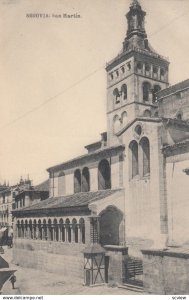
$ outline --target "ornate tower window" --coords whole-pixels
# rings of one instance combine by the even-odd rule
[[[115,102],[113,103],[117,104],[120,103],[120,94],[118,89],[116,87],[113,92],[114,100]]]
[[[127,85],[125,84],[123,84],[121,88],[121,92],[122,98],[123,100],[127,100]]]
[[[151,85],[149,82],[144,82],[143,85],[143,99],[144,103],[145,101],[149,101],[150,99]]]

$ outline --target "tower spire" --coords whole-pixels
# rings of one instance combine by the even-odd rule
[[[145,30],[144,24],[146,12],[142,10],[141,6],[138,0],[132,0],[129,11],[126,15],[128,26],[127,34],[125,40],[123,44],[124,51],[130,49],[134,47],[145,49],[147,48],[147,36]]]

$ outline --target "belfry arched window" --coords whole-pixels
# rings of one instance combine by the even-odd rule
[[[114,99],[114,103],[116,104],[120,103],[120,94],[118,89],[116,87],[113,92]]]
[[[130,150],[130,160],[131,164],[130,173],[131,176],[129,177],[133,178],[137,175],[139,174],[139,170],[138,153],[138,143],[136,141],[132,141],[129,146]]]
[[[122,98],[123,100],[127,100],[127,85],[125,84],[123,84],[121,88],[121,92]]]
[[[111,187],[111,174],[109,162],[105,159],[101,160],[98,166],[98,189],[101,190],[110,189]]]
[[[150,145],[149,141],[147,137],[143,137],[140,142],[140,146],[142,151],[142,156],[141,154],[142,158],[142,175],[144,176],[150,174]]]
[[[77,193],[81,192],[81,172],[78,168],[74,173],[74,193]]]
[[[150,99],[151,86],[149,82],[144,82],[143,85],[143,99],[144,103],[145,101],[149,101]]]
[[[154,85],[153,92],[153,102],[155,102],[157,98],[157,94],[161,89],[162,88],[158,85]]]
[[[86,192],[90,191],[90,177],[89,170],[86,166],[84,169],[83,167],[82,174],[82,192]]]

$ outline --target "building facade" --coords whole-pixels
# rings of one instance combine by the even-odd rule
[[[142,259],[142,249],[161,249],[176,244],[180,246],[187,245],[188,237],[187,232],[188,222],[187,213],[189,209],[187,200],[189,165],[188,159],[189,153],[189,127],[188,123],[189,115],[188,95],[189,91],[189,80],[180,83],[169,87],[168,77],[169,71],[169,60],[155,52],[149,43],[144,25],[146,15],[138,1],[133,0],[126,16],[128,27],[122,50],[106,67],[107,77],[107,132],[101,134],[100,140],[85,147],[88,152],[84,155],[52,167],[48,169],[50,184],[50,198],[28,208],[19,208],[14,211],[16,240],[14,248],[14,259],[17,263],[32,267],[38,267],[83,278],[83,251],[86,246],[94,241],[99,243],[107,249],[106,281],[123,281],[129,278],[128,271],[130,258],[137,263]],[[177,188],[178,177],[180,184],[184,182],[185,193],[181,194]],[[139,270],[134,276],[141,275],[143,271]]]

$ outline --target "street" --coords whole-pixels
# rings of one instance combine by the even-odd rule
[[[88,287],[84,286],[79,282],[72,282],[72,279],[64,276],[60,274],[51,273],[38,270],[34,269],[26,268],[12,264],[12,250],[4,246],[5,253],[1,256],[11,265],[9,266],[17,270],[15,274],[17,279],[15,285],[15,289],[12,289],[11,281],[7,281],[4,285],[1,291],[2,295],[136,295],[140,293],[138,293],[124,289],[115,287],[110,287],[106,285],[95,287]]]

